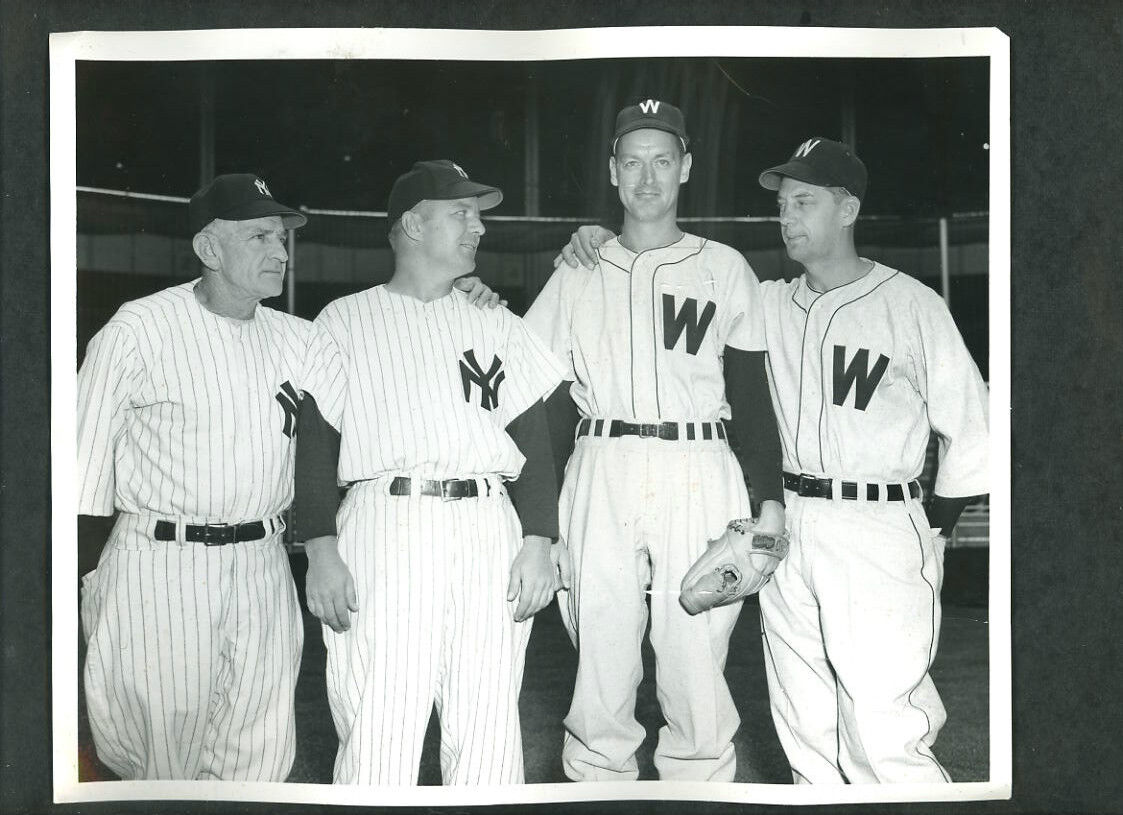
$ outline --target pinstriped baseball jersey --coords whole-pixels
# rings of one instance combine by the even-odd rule
[[[97,755],[124,779],[210,779],[283,781],[295,756],[294,694],[304,632],[286,553],[281,545],[282,521],[276,517],[291,503],[298,378],[310,333],[310,323],[257,305],[252,320],[231,320],[208,311],[196,301],[192,282],[125,304],[92,341],[78,376],[78,448],[79,514],[119,514],[97,568],[83,578],[81,612],[88,645],[83,679]],[[207,522],[231,524],[262,520],[265,537],[212,547],[188,539],[187,526]]]
[[[525,317],[528,323],[569,366],[564,378],[576,381],[571,392],[582,415],[642,420],[714,420],[731,416],[725,396],[722,357],[725,345],[748,351],[764,350],[764,335],[760,312],[759,282],[743,257],[730,247],[685,233],[679,241],[667,247],[633,253],[613,238],[599,250],[600,264],[595,270],[563,265],[553,274]]]
[[[253,320],[232,320],[213,313],[196,302],[192,281],[125,304],[90,343],[78,377],[78,440],[79,514],[110,515],[115,508],[125,512],[232,522],[275,516],[287,508],[292,499],[293,442],[300,372],[310,332],[309,322],[259,305]]]
[[[874,482],[908,482],[921,473],[931,428],[943,438],[935,492],[950,497],[987,493],[987,391],[943,300],[933,290],[901,272],[876,263],[866,276],[822,294],[810,289],[804,275],[790,282],[772,281],[762,284],[770,379],[787,470]]]
[[[483,310],[471,305],[459,289],[430,303],[393,292],[381,285],[330,303],[316,320],[303,386],[315,397],[323,415],[342,435],[338,474],[342,484],[369,479],[390,473],[432,477],[499,475],[516,478],[525,459],[504,429],[511,421],[554,389],[560,380],[561,365],[517,317],[505,309]]]

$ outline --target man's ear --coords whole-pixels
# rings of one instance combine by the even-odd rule
[[[608,158],[610,179],[611,185],[618,188],[617,170],[615,156],[613,155]]]
[[[208,268],[212,270],[217,270],[220,265],[220,260],[216,243],[214,236],[206,232],[199,232],[192,238],[192,246],[195,253],[202,263]]]
[[[692,165],[692,154],[688,152],[683,155],[680,173],[680,183],[686,183],[689,179],[690,172]]]
[[[861,200],[850,194],[843,200],[841,209],[843,218],[843,226],[848,227],[853,226],[857,219],[861,208]]]
[[[423,229],[422,225],[424,220],[420,213],[413,210],[408,210],[401,215],[401,225],[404,234],[412,240],[416,241],[420,240]]]

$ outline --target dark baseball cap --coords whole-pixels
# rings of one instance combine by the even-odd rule
[[[864,199],[868,178],[867,169],[848,144],[820,137],[812,137],[797,147],[788,162],[765,170],[759,177],[759,184],[766,189],[778,190],[784,175],[816,186],[833,187],[843,187],[860,200]]]
[[[479,198],[479,207],[481,211],[493,208],[503,200],[501,189],[471,181],[465,171],[457,164],[449,160],[416,161],[411,170],[397,178],[390,193],[387,210],[389,223],[393,224],[407,211],[423,200],[453,200],[465,198]]]
[[[192,234],[196,234],[214,219],[237,221],[280,215],[285,228],[297,228],[306,224],[307,219],[305,215],[274,200],[264,180],[253,174],[225,174],[218,176],[192,196],[189,203],[189,220]]]
[[[680,109],[668,103],[653,99],[648,99],[624,108],[617,114],[611,152],[615,153],[618,141],[625,134],[640,129],[654,129],[668,132],[678,137],[685,153],[689,140],[686,133],[684,117]]]

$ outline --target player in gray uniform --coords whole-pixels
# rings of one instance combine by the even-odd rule
[[[304,631],[282,536],[282,513],[291,502],[297,383],[310,333],[308,321],[261,306],[259,300],[280,294],[286,267],[285,230],[303,225],[306,217],[274,200],[263,180],[250,174],[220,176],[193,196],[188,208],[194,249],[203,266],[202,277],[123,305],[91,341],[78,376],[78,512],[85,515],[119,515],[96,570],[83,577],[81,616],[88,643],[84,677],[90,723],[99,758],[124,779],[214,779],[282,782],[292,766],[295,748],[293,698]]]
[[[564,546],[557,543],[557,491],[542,399],[560,382],[560,364],[518,318],[505,309],[483,311],[470,306],[453,281],[472,270],[484,227],[479,213],[501,202],[500,190],[471,181],[459,166],[444,160],[420,162],[395,182],[388,206],[395,271],[389,282],[330,303],[316,319],[308,358],[297,461],[297,538],[305,541],[309,559],[307,590],[309,609],[325,623],[328,697],[339,740],[334,782],[403,786],[416,783],[422,744],[434,701],[440,717],[442,778],[446,784],[510,784],[524,781],[518,699],[532,618],[568,579]],[[341,505],[336,484],[348,488]]]
[[[867,168],[847,145],[817,136],[800,144],[788,162],[761,173],[761,186],[777,191],[782,237],[790,257],[806,270],[793,281],[767,281],[762,284],[770,382],[783,448],[791,550],[760,594],[771,704],[777,731],[798,783],[944,782],[951,779],[931,750],[947,715],[929,674],[939,638],[944,546],[969,498],[989,491],[987,390],[943,300],[931,289],[903,273],[857,255],[853,231],[867,187]],[[563,253],[567,263],[592,265],[597,246],[613,236],[599,227],[581,227]],[[932,430],[940,437],[936,494],[923,506],[918,482]]]

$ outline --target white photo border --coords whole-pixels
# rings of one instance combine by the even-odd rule
[[[528,31],[425,29],[236,29],[136,32],[75,32],[50,34],[50,159],[52,522],[52,725],[54,802],[59,803],[122,800],[214,800],[362,805],[469,805],[611,800],[691,800],[765,804],[875,803],[1009,799],[1012,793],[1010,412],[1011,400],[1010,334],[1011,160],[1009,38],[996,28],[910,29],[676,26]],[[989,575],[989,781],[935,785],[794,786],[774,784],[641,781],[592,784],[536,784],[477,788],[340,786],[298,783],[78,781],[77,724],[77,572],[76,493],[73,466],[76,437],[76,334],[77,207],[75,62],[79,61],[316,60],[351,59],[501,61],[542,61],[642,57],[691,57],[716,55],[732,57],[910,58],[987,57],[990,65],[989,180],[989,365],[991,456]]]

